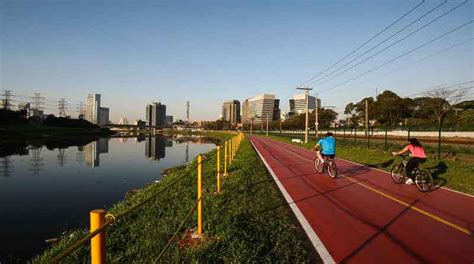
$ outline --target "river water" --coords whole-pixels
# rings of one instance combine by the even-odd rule
[[[160,170],[191,161],[196,155],[213,149],[215,145],[208,141],[197,139],[183,139],[154,136],[152,137],[136,137],[84,139],[71,143],[63,140],[59,142],[51,141],[35,143],[33,147],[30,143],[0,146],[0,263],[24,262],[40,252],[47,246],[46,239],[59,236],[64,230],[88,226],[89,211],[98,208],[108,208],[113,204],[123,199],[127,191],[144,186],[160,179]]]

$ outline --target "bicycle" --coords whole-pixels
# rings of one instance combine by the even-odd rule
[[[414,169],[412,175],[414,175],[414,181],[416,186],[419,191],[423,192],[427,192],[431,190],[433,185],[434,181],[431,175],[428,171],[419,169],[418,164]],[[404,155],[398,155],[402,157],[402,162],[399,164],[393,166],[391,170],[391,178],[395,183],[399,184],[407,180],[406,171],[406,166],[408,162]]]
[[[322,173],[325,168],[331,178],[336,178],[338,173],[336,164],[334,159],[327,156],[323,156],[323,163],[317,156],[316,159],[314,161],[314,165],[317,172]]]

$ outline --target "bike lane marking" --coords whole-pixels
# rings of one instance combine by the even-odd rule
[[[258,149],[252,140],[249,140],[265,165],[287,202],[309,238],[312,244],[318,253],[322,260],[326,263],[336,263],[326,248],[321,240],[317,235],[314,230],[310,225],[305,217],[294,201],[289,194],[286,189],[281,182]]]
[[[341,173],[340,175],[344,176],[343,178],[351,181],[363,187],[384,197],[402,205],[419,213],[437,221],[452,228],[465,234],[471,236],[473,235],[471,231],[445,219],[428,212],[415,206],[411,206],[410,204],[382,191],[376,189],[376,188],[369,186],[351,178],[350,176],[347,176]],[[292,151],[296,154],[298,154],[301,158],[311,162],[314,161],[296,152]],[[299,147],[288,144],[289,145],[297,148]],[[300,149],[304,150],[309,151],[309,150],[302,148]]]

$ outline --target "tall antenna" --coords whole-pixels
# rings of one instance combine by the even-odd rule
[[[66,102],[65,98],[61,98],[58,103],[59,116],[62,117],[66,117],[67,102]]]
[[[189,122],[189,115],[190,103],[188,100],[186,103],[186,121]]]

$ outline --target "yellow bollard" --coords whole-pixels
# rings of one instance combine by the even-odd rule
[[[217,193],[220,193],[221,191],[220,173],[220,147],[218,144],[217,149],[217,158],[216,162],[217,166],[216,172],[217,174]]]
[[[202,156],[199,154],[197,158],[198,165],[197,176],[197,194],[198,204],[197,209],[198,217],[197,222],[198,220],[197,234],[198,236],[202,235],[202,198],[201,200],[202,194]]]
[[[227,140],[224,144],[224,174],[226,177],[227,173],[227,166],[228,152],[227,150],[228,148],[228,144]]]
[[[91,264],[100,264],[105,263],[105,233],[106,232],[102,231],[92,238],[91,239]],[[90,212],[90,232],[92,232],[104,224],[105,220],[106,211],[103,209],[97,209]]]

